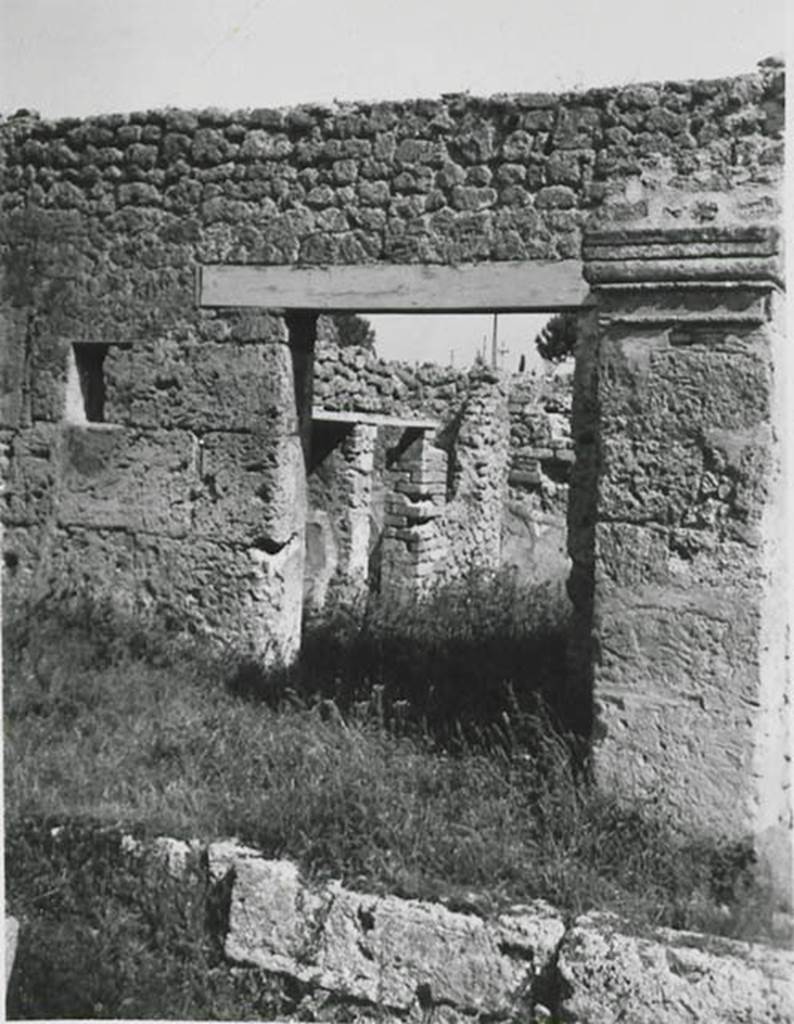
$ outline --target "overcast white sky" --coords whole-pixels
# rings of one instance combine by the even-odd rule
[[[468,90],[475,94],[564,88],[662,78],[710,77],[751,70],[758,59],[783,49],[784,0],[381,0],[47,0],[0,0],[0,110],[32,106],[47,116],[74,115],[172,105],[237,107],[293,104],[305,101],[432,96],[445,92]]]
[[[172,106],[244,108],[316,101],[411,98],[467,90],[474,94],[563,89],[637,81],[723,76],[752,70],[758,59],[784,50],[786,0],[367,0],[59,0],[0,0],[0,112],[30,107],[49,117]],[[452,330],[440,320],[384,319],[378,328],[387,355],[448,360],[450,347],[458,348],[457,363],[467,363],[491,326],[487,318],[460,320]],[[500,333],[512,365],[540,322],[500,316]]]

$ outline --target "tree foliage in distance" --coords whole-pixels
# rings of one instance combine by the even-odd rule
[[[366,318],[354,313],[334,313],[331,318],[337,332],[337,344],[342,347],[360,347],[374,353],[375,332],[370,323]]]
[[[551,318],[535,338],[535,345],[542,358],[554,363],[558,363],[573,355],[576,339],[577,318],[573,313],[558,313]]]

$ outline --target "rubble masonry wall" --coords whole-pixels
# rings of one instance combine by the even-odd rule
[[[47,122],[23,114],[0,122],[0,234],[2,314],[0,321],[0,451],[3,465],[4,599],[73,590],[106,591],[136,616],[165,607],[184,622],[264,654],[292,658],[299,636],[306,505],[305,454],[311,402],[311,322],[270,312],[204,311],[195,301],[196,268],[207,263],[317,265],[578,259],[591,232],[611,228],[626,244],[614,259],[625,279],[598,278],[599,256],[585,256],[595,304],[577,368],[569,541],[586,663],[600,707],[602,764],[626,767],[646,755],[664,792],[698,794],[690,809],[713,824],[742,830],[754,821],[787,827],[780,801],[780,738],[770,761],[760,754],[782,712],[780,596],[778,499],[779,367],[768,311],[744,315],[749,302],[715,286],[764,271],[752,232],[780,220],[784,72],[770,64],[730,80],[639,85],[558,95],[536,94],[237,111],[152,111]],[[696,263],[709,286],[666,308],[657,285],[640,295],[659,247],[672,254],[654,274],[684,277]],[[644,697],[652,694],[659,747],[636,749],[647,726]],[[707,757],[710,735],[723,735],[727,776]],[[734,780],[742,779],[741,815],[734,815],[729,801]],[[740,227],[744,235],[714,250],[719,232]],[[681,737],[685,709],[696,711],[697,728]],[[678,328],[685,322],[701,325],[688,341]],[[629,241],[637,228],[652,229],[635,244]]]

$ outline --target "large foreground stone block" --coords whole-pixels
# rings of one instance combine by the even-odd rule
[[[557,964],[563,988],[562,1019],[575,1024],[680,1024],[691,1021],[706,1024],[790,1024],[794,1019],[794,953],[705,935],[661,929],[646,938],[633,935],[611,914],[593,913],[577,919],[562,943]]]
[[[438,905],[389,897],[367,897],[338,888],[332,890],[332,903],[325,922],[320,960],[324,985],[350,996],[397,1009],[410,1009],[421,989],[428,1003],[454,1006],[466,1012],[483,1012],[506,1017],[528,997],[534,977],[532,962],[540,969],[547,961],[562,932],[560,919],[542,904],[526,913],[526,927],[522,930],[520,916],[490,924],[475,916],[453,912]]]

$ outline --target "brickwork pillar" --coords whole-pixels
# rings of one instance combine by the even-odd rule
[[[447,457],[445,452],[433,446],[424,431],[412,441],[408,432],[409,443],[389,473],[390,492],[386,501],[381,568],[381,592],[385,594],[408,591],[417,593],[446,553],[446,541],[439,528],[438,517],[443,513],[446,502]]]
[[[599,782],[655,798],[688,826],[739,839],[752,834],[781,891],[790,884],[791,795],[789,769],[785,528],[781,443],[784,412],[780,280],[775,232],[758,227],[729,230],[709,228],[591,234],[585,243],[586,274],[597,303],[596,313],[582,319],[574,430],[578,450],[571,506],[572,595],[591,628],[594,764]]]

